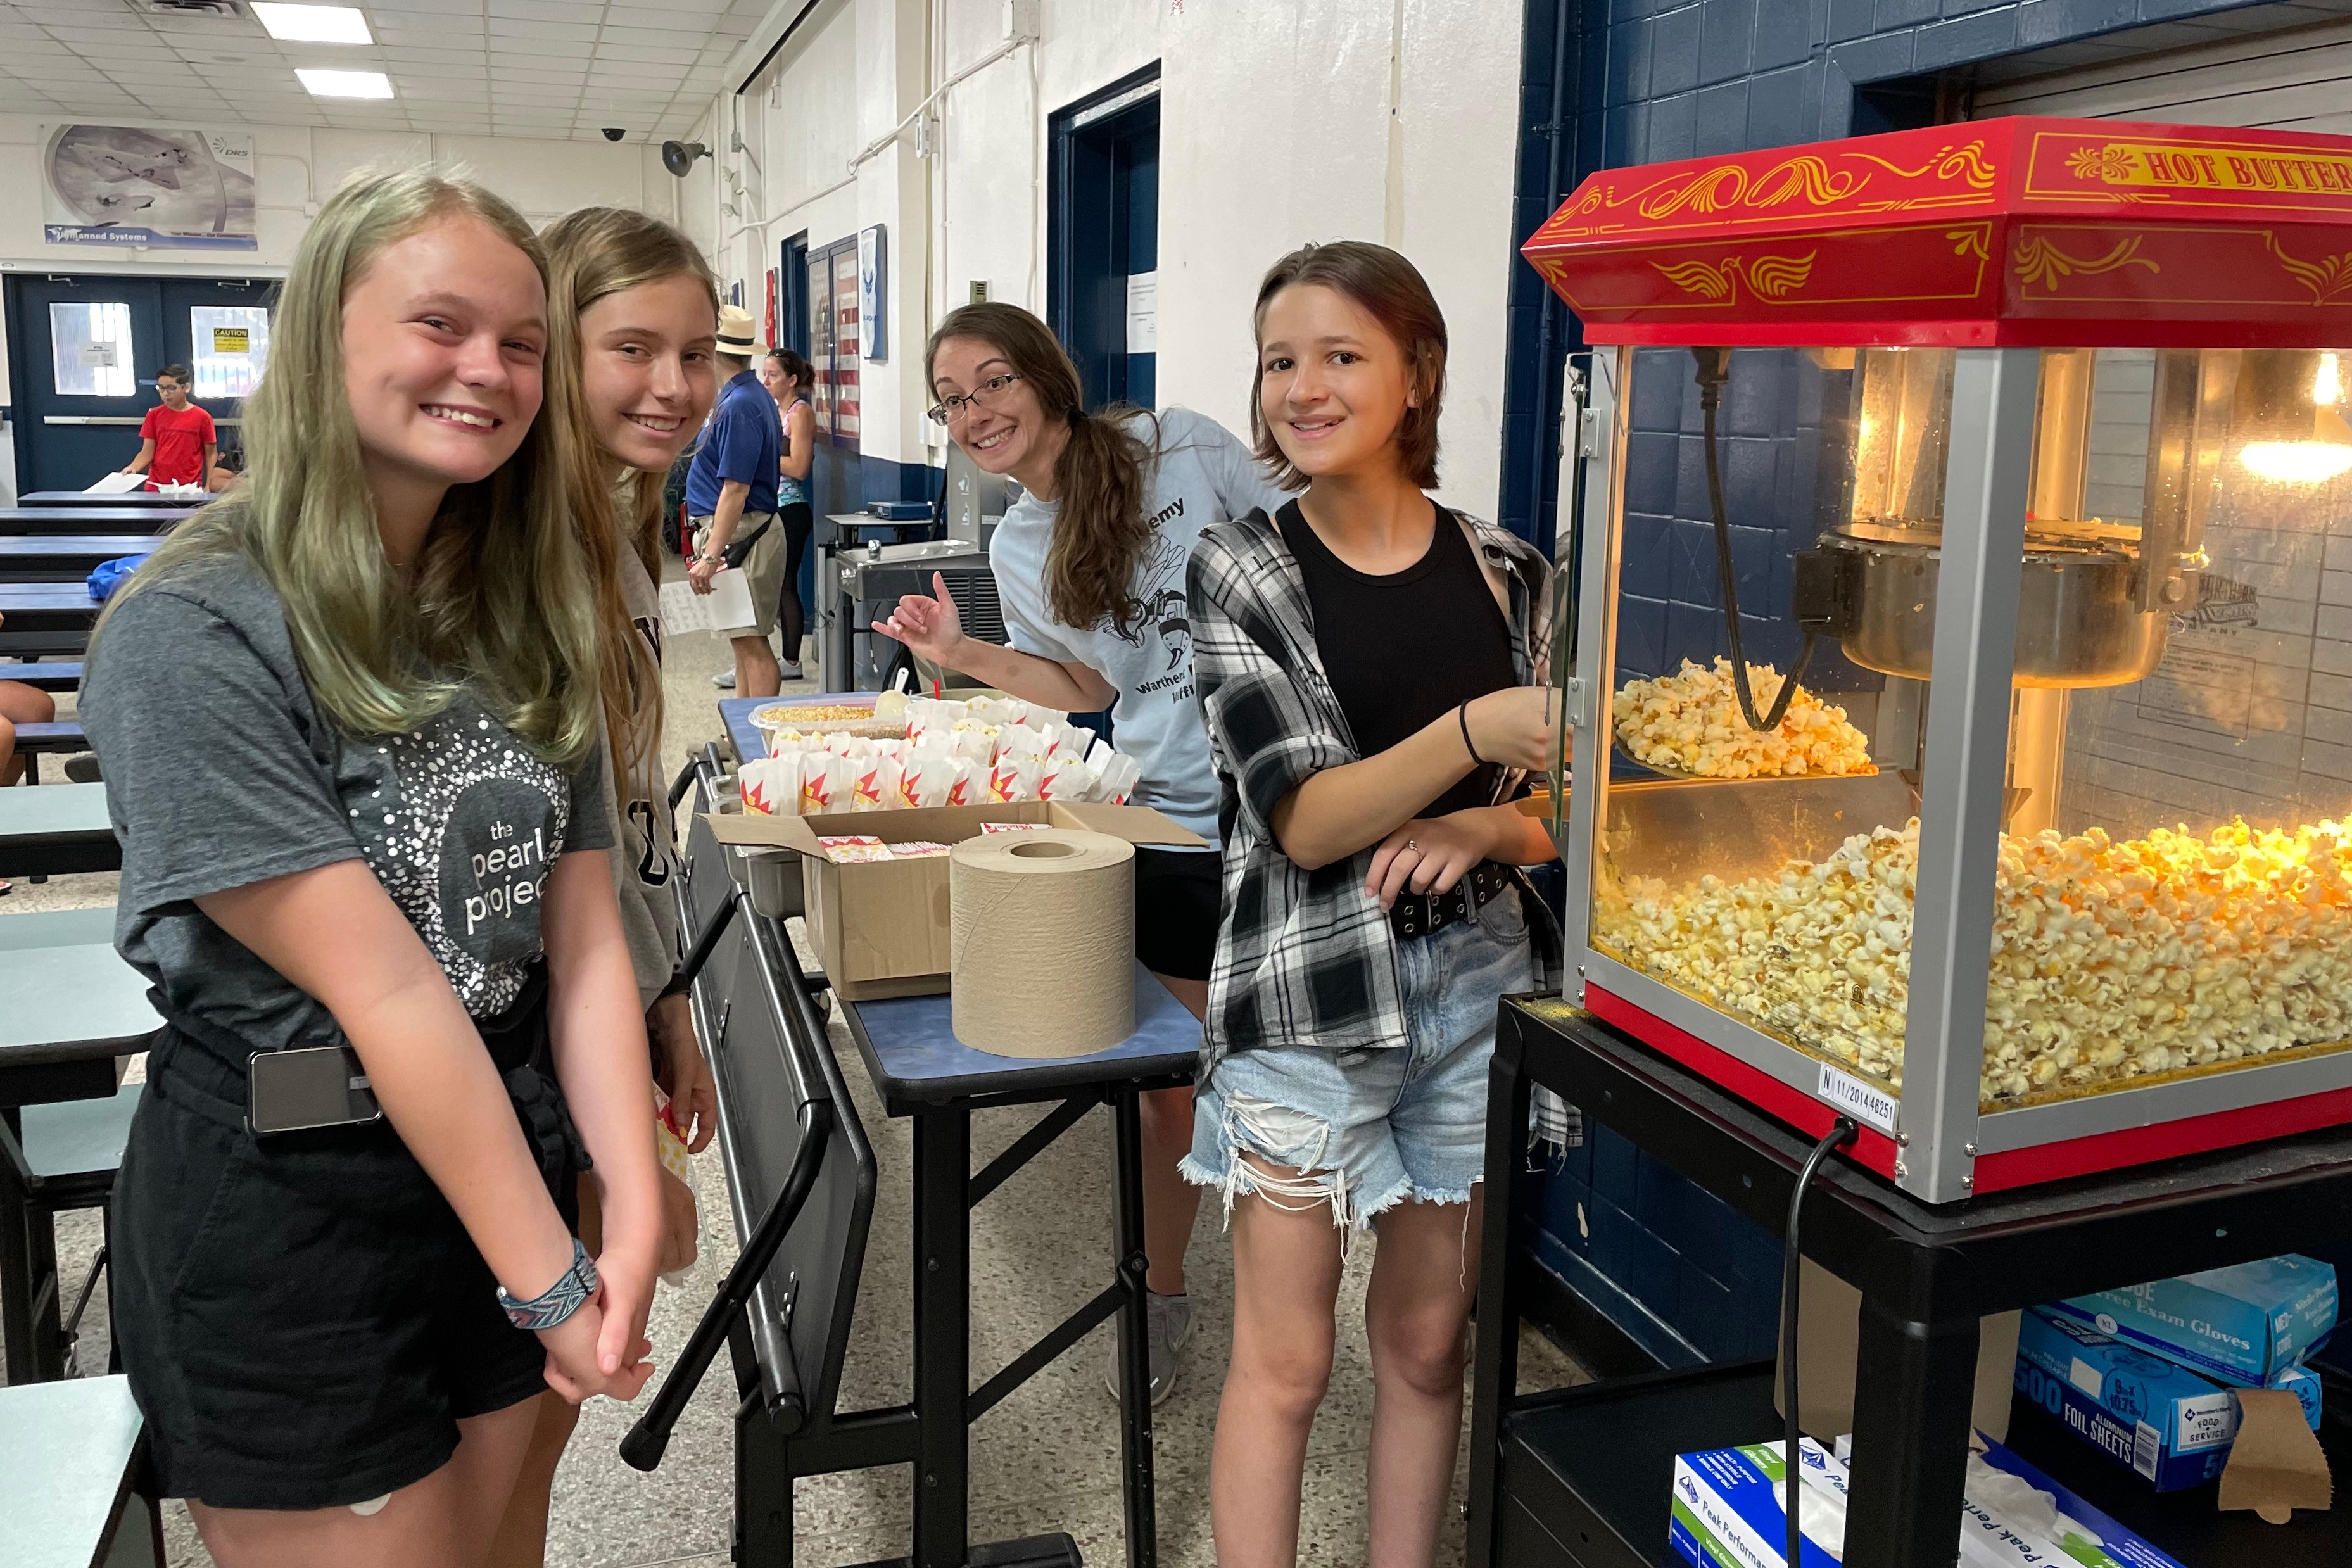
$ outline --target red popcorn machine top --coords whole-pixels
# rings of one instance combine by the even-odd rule
[[[1575,623],[1561,687],[1576,783],[1563,830],[1572,1001],[1811,1135],[1848,1113],[1864,1127],[1853,1155],[1915,1196],[1938,1203],[2352,1120],[2352,138],[2021,117],[1600,173],[1585,182],[1523,248],[1596,344]]]

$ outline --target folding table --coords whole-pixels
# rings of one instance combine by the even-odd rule
[[[0,583],[80,582],[105,561],[152,552],[159,539],[151,533],[0,534]]]
[[[144,1049],[161,1022],[147,1000],[148,981],[121,960],[113,948],[114,909],[99,909],[0,916],[0,1121],[22,1145],[21,1107],[111,1096],[120,1085],[123,1058]],[[0,1159],[0,1335],[11,1369],[27,1368],[32,1381],[61,1376],[63,1362],[54,1310],[34,1311],[44,1285],[54,1288],[55,1258],[28,1229],[24,1194],[8,1163]]]
[[[72,784],[35,788],[0,788],[0,878],[34,877],[121,869],[122,853],[110,826],[104,784]],[[0,921],[13,918],[0,908]],[[0,664],[0,679],[5,679],[5,666]]]
[[[709,1043],[740,1237],[747,1238],[781,1191],[811,1130],[823,1126],[847,1152],[826,1151],[796,1227],[731,1340],[738,1381],[736,1562],[776,1568],[793,1562],[792,1484],[798,1477],[910,1462],[915,1468],[912,1568],[1077,1563],[1066,1534],[977,1546],[969,1540],[970,1426],[1106,1320],[1118,1320],[1127,1562],[1134,1568],[1156,1563],[1139,1094],[1193,1080],[1201,1026],[1149,973],[1137,966],[1137,1033],[1115,1047],[1081,1058],[1024,1059],[979,1053],[954,1039],[947,995],[834,1002],[887,1115],[913,1117],[914,1400],[905,1406],[843,1413],[832,1409],[873,1199],[872,1159],[817,1013],[824,977],[805,973],[781,922],[755,914],[728,851],[690,818],[684,900],[690,923],[705,924],[731,904],[740,946],[710,961],[694,989],[698,1027]],[[1099,1103],[1112,1107],[1115,1131],[1113,1257],[1107,1286],[1032,1348],[973,1387],[971,1364],[971,1210]],[[972,1112],[1000,1106],[1051,1102],[1055,1107],[981,1172],[971,1170]],[[718,798],[716,766],[707,765],[698,805]]]

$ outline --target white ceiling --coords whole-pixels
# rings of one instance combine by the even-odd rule
[[[772,0],[356,0],[376,39],[372,47],[278,42],[250,17],[155,16],[129,0],[0,0],[0,107],[11,111],[235,125],[287,125],[595,140],[605,126],[625,127],[631,143],[687,134],[721,88],[720,68],[765,13]],[[297,66],[383,70],[394,85],[392,101],[313,99],[294,77]]]

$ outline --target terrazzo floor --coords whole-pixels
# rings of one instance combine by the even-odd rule
[[[558,1475],[547,1562],[571,1568],[721,1568],[730,1561],[733,1405],[722,1358],[680,1421],[662,1468],[649,1477],[625,1467],[615,1449],[635,1410],[604,1400],[588,1407]],[[1066,1530],[1090,1564],[1124,1561],[1116,1406],[1104,1384],[1108,1324],[983,1417],[971,1435],[971,1538],[976,1543]],[[1006,1363],[1108,1281],[1110,1226],[1108,1117],[1098,1109],[974,1211],[972,1363],[976,1379]],[[1210,1448],[1231,1328],[1231,1254],[1214,1203],[1204,1205],[1187,1265],[1196,1320],[1188,1371],[1156,1416],[1160,1561],[1175,1568],[1213,1565],[1207,1489]],[[840,1394],[844,1409],[898,1403],[909,1396],[909,1124],[886,1118],[837,1021],[833,1038],[880,1167],[874,1226]],[[1356,1247],[1342,1285],[1340,1339],[1331,1387],[1309,1447],[1299,1562],[1320,1566],[1364,1562],[1363,1489],[1371,1404],[1371,1374],[1360,1321],[1374,1247]],[[908,1552],[908,1471],[900,1467],[803,1480],[794,1493],[798,1561],[813,1567],[875,1562]],[[717,1147],[696,1160],[705,1219],[704,1253],[685,1287],[660,1291],[649,1329],[657,1362],[680,1346],[734,1252]],[[729,666],[725,644],[708,634],[672,637],[666,669],[670,768],[718,729],[709,675]],[[101,874],[24,882],[0,903],[0,914],[112,903],[116,878]],[[1522,1340],[1522,1386],[1539,1389],[1584,1380],[1582,1372],[1531,1331]],[[1016,1138],[1043,1110],[1025,1107],[981,1113],[973,1132],[975,1170]],[[100,1241],[94,1214],[63,1215],[58,1237],[66,1279],[77,1285]],[[182,1505],[167,1504],[166,1533],[172,1568],[210,1564]],[[103,1370],[107,1327],[102,1296],[83,1328],[81,1363]],[[1463,1530],[1455,1509],[1440,1542],[1439,1564],[1459,1563]],[[51,758],[43,777],[63,778]]]

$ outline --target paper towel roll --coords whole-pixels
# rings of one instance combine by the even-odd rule
[[[1050,828],[973,837],[954,845],[950,857],[951,1025],[957,1039],[974,1049],[1008,1057],[1054,1058],[1087,1055],[1118,1044],[1134,1033],[1133,845],[1093,831]]]

